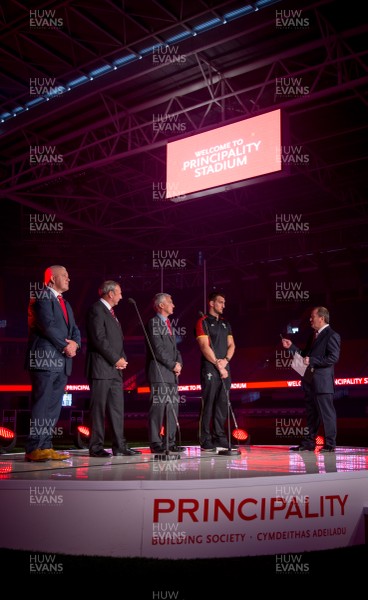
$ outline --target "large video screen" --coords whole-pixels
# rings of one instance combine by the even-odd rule
[[[218,188],[267,174],[281,171],[281,110],[276,110],[271,112],[250,118],[183,139],[167,143],[167,157],[166,198],[171,199],[179,199],[184,196],[192,195],[203,190],[217,191],[213,188]]]

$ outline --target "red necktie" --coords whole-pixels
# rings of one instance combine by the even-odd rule
[[[58,299],[63,312],[66,323],[68,324],[68,315],[64,298],[63,299],[62,295],[58,295],[57,297]]]
[[[172,332],[170,320],[167,317],[166,322],[168,329],[170,335],[172,335]]]

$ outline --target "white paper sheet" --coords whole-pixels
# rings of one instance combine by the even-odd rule
[[[299,353],[295,353],[292,361],[291,366],[299,375],[304,376],[307,367],[303,362],[303,358]]]

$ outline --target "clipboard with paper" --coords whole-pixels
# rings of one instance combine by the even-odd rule
[[[303,361],[303,357],[297,352],[295,352],[295,353],[292,360],[291,366],[297,373],[303,377],[307,368]]]

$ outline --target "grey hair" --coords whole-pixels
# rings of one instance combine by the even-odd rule
[[[44,274],[44,281],[45,285],[49,285],[52,276],[53,276],[59,271],[65,268],[61,265],[53,265],[45,269]]]
[[[321,318],[323,317],[326,324],[329,324],[329,313],[328,309],[322,306],[317,306],[319,307],[315,307],[315,309],[319,317]]]
[[[99,293],[100,297],[106,295],[111,291],[115,291],[115,287],[120,286],[120,284],[112,280],[105,280],[101,285],[99,289]]]
[[[153,299],[153,306],[156,311],[159,307],[160,303],[164,301],[166,297],[170,298],[171,296],[170,294],[162,292],[160,292],[155,295]]]

